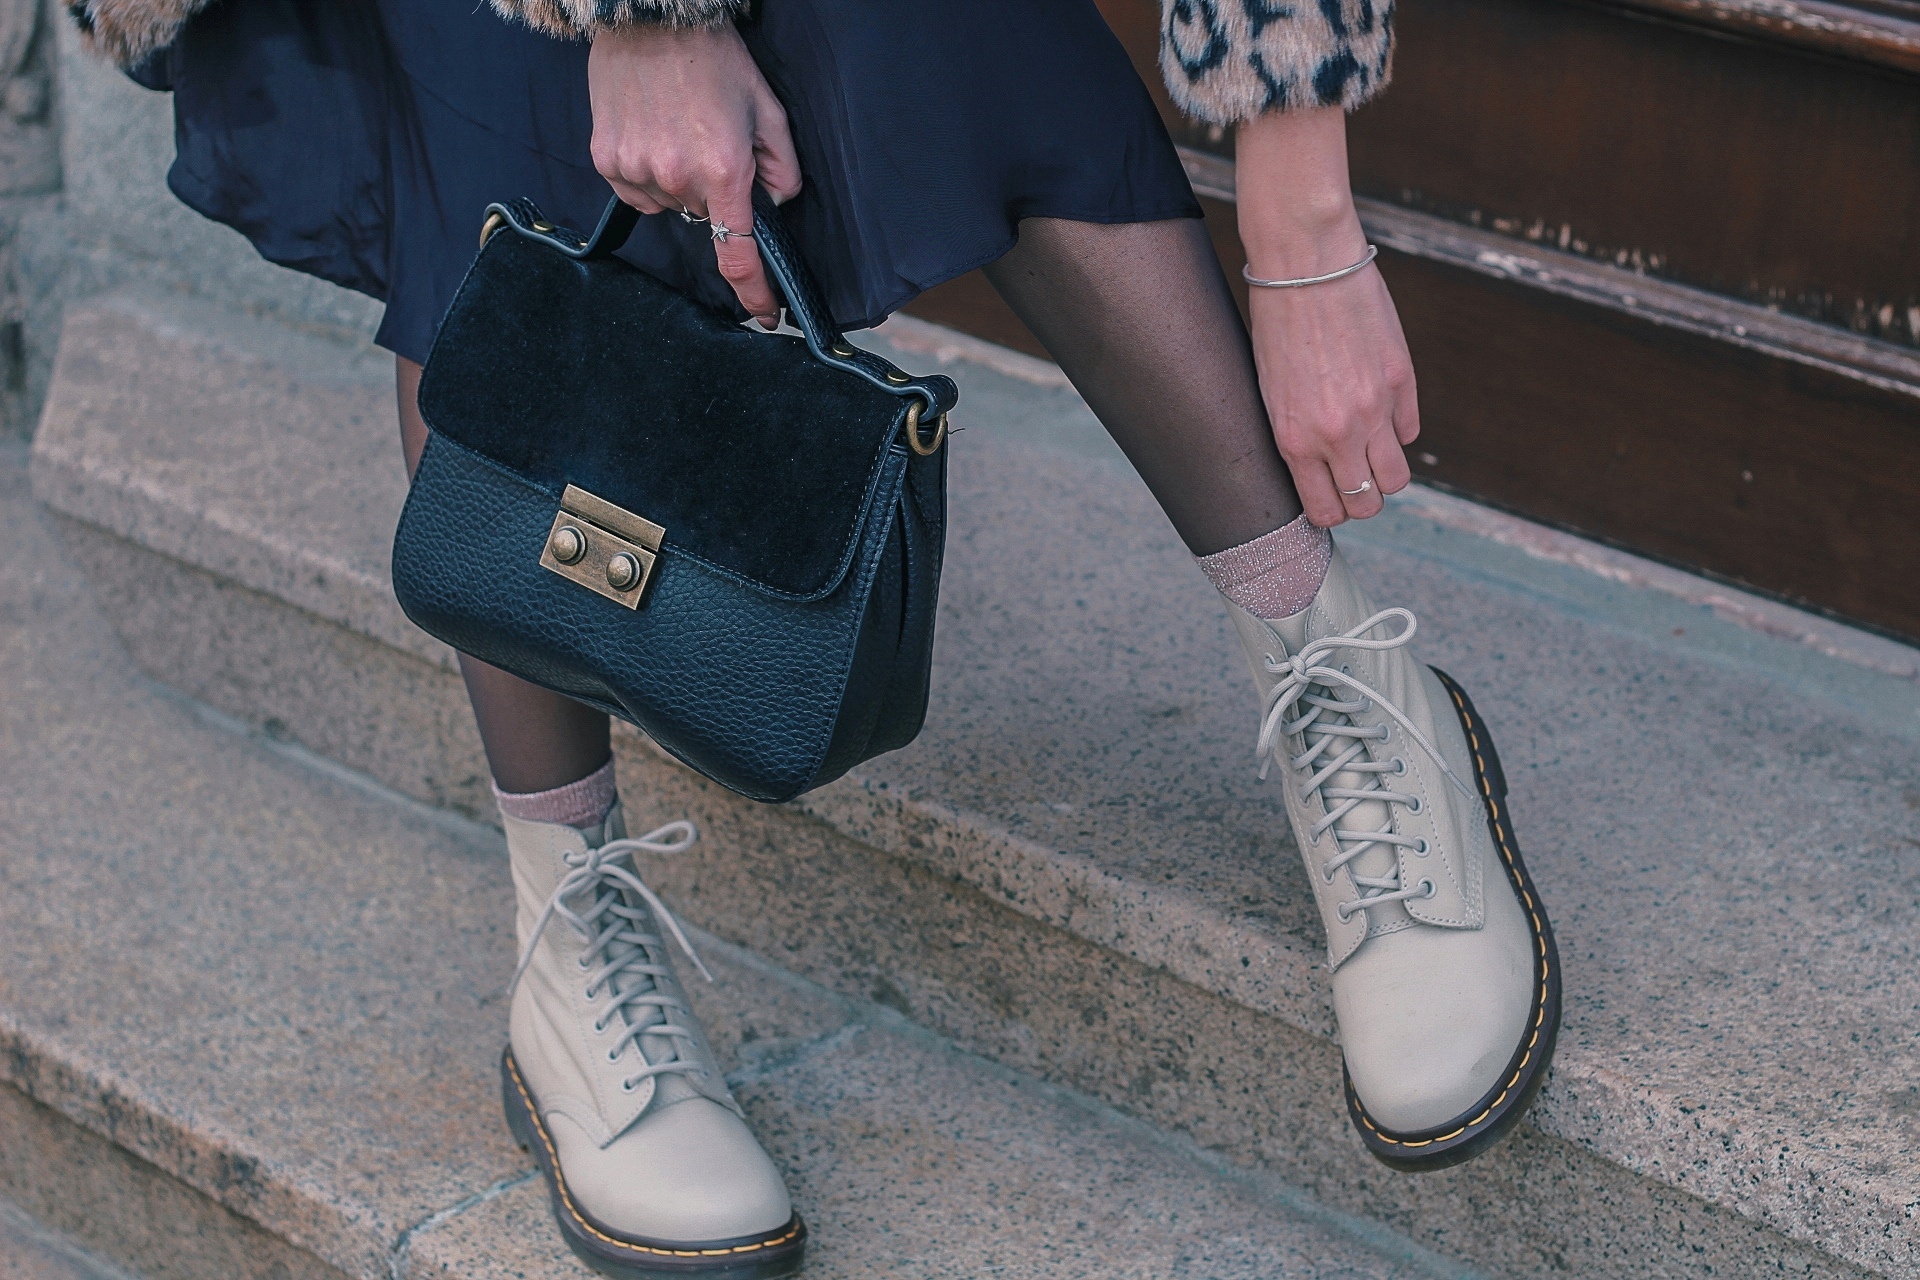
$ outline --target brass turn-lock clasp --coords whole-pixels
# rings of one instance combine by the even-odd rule
[[[573,485],[567,485],[539,561],[542,566],[631,609],[637,607],[649,581],[664,537],[664,528]]]

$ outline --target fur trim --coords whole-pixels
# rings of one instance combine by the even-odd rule
[[[659,25],[681,28],[716,27],[744,15],[752,0],[491,0],[495,10],[508,19],[515,20],[545,34],[566,38],[587,38],[599,29],[631,25]]]
[[[1162,0],[1161,68],[1173,100],[1184,112],[1210,124],[1227,125],[1270,111],[1336,105],[1352,110],[1385,87],[1391,75],[1393,0]]]
[[[171,41],[188,20],[211,0],[65,0],[65,8],[79,29],[89,50],[110,58],[123,67],[135,65]]]

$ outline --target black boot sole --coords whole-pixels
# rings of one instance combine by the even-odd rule
[[[539,1115],[537,1103],[520,1073],[509,1046],[501,1058],[503,1104],[509,1128],[517,1142],[534,1156],[549,1188],[554,1217],[569,1248],[594,1271],[623,1280],[772,1280],[797,1274],[803,1265],[807,1229],[797,1213],[784,1226],[760,1235],[707,1242],[672,1242],[622,1235],[593,1220],[573,1200],[557,1164],[556,1150]]]
[[[1438,668],[1432,668],[1454,704],[1472,754],[1475,779],[1486,805],[1493,842],[1529,925],[1536,958],[1536,983],[1525,1034],[1495,1086],[1472,1107],[1449,1122],[1418,1132],[1397,1132],[1379,1125],[1368,1115],[1343,1064],[1344,1091],[1352,1121],[1367,1149],[1383,1163],[1404,1173],[1443,1169],[1471,1160],[1498,1143],[1520,1121],[1548,1075],[1557,1040],[1561,1011],[1560,965],[1552,930],[1539,894],[1525,868],[1509,815],[1504,776],[1490,735],[1461,686]]]

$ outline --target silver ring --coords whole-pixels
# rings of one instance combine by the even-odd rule
[[[697,215],[693,215],[689,209],[683,205],[680,211],[680,215],[686,223],[690,224],[710,221],[707,217]]]
[[[749,239],[753,238],[752,232],[737,231],[728,227],[721,221],[714,218],[711,222],[711,238],[716,242],[723,243],[731,237],[736,236]]]
[[[1355,496],[1363,494],[1371,490],[1373,486],[1372,479],[1366,479],[1359,487],[1354,490],[1349,491],[1345,490],[1338,490],[1343,496]]]

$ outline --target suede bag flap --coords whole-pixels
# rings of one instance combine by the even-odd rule
[[[772,596],[798,600],[818,599],[834,591],[853,561],[886,453],[900,441],[911,400],[881,390],[860,376],[820,362],[801,338],[749,330],[615,257],[575,259],[520,234],[494,234],[478,256],[438,333],[420,388],[420,409],[431,430],[553,494],[557,511],[562,490],[572,484],[665,528],[662,555],[686,555]]]

